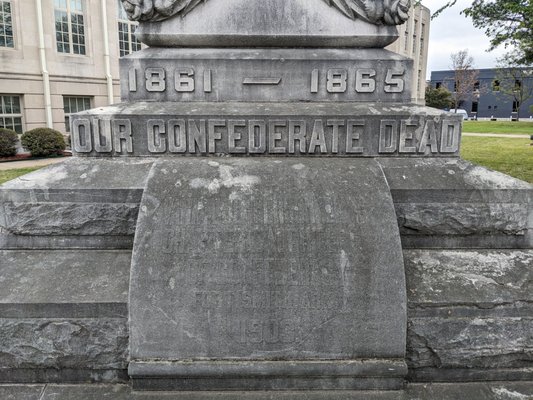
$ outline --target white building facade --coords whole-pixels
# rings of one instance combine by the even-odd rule
[[[427,70],[430,26],[431,14],[429,9],[421,5],[416,5],[411,12],[409,20],[403,25],[398,27],[399,35],[399,40],[386,48],[392,51],[413,59],[414,63],[412,90],[413,96],[412,101],[415,103],[425,105],[425,100],[426,78]]]
[[[118,0],[0,0],[0,127],[13,129],[20,133],[38,127],[49,127],[64,132],[68,132],[68,118],[71,113],[119,102],[119,58],[141,48],[141,44],[134,38],[135,24],[127,20]],[[429,25],[429,9],[419,6],[412,13],[410,20],[400,28],[400,39],[388,49],[415,59],[413,91],[416,96],[412,100],[421,103],[424,97]]]

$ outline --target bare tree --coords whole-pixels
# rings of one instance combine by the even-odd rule
[[[451,68],[454,72],[454,77],[451,79],[454,85],[452,96],[453,105],[456,111],[466,101],[470,99],[475,95],[479,94],[480,89],[479,84],[479,71],[475,69],[473,57],[469,55],[468,50],[463,50],[451,54],[451,59],[452,63]]]
[[[498,60],[498,65],[494,85],[494,90],[499,92],[503,97],[514,100],[513,112],[516,112],[519,120],[522,107],[529,99],[533,98],[533,66],[522,65],[510,52],[506,57]]]

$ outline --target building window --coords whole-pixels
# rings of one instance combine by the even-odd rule
[[[22,117],[21,100],[20,96],[8,95],[0,95],[0,127],[13,130],[22,135]]]
[[[82,55],[86,55],[85,34],[83,8],[83,4],[82,0],[54,0],[55,10],[56,39],[57,51],[61,53],[65,53]]]
[[[493,81],[492,90],[495,92],[499,92],[500,90],[500,82],[499,80],[495,80]]]
[[[473,113],[477,113],[479,108],[479,103],[475,101],[476,102],[472,102],[471,111]]]
[[[442,82],[436,82],[435,87],[437,89],[443,88],[442,87]]]
[[[137,23],[129,21],[127,16],[123,8],[122,4],[120,0],[118,0],[118,14],[119,18],[118,27],[119,39],[120,57],[125,56],[141,49],[141,42],[136,39],[135,35],[135,31],[137,27]]]
[[[522,87],[522,81],[520,80],[515,80],[514,87],[514,91],[520,91]]]
[[[409,40],[409,33],[406,29],[405,33],[404,42],[405,40],[404,47],[404,51],[407,52],[408,52]]]
[[[0,1],[0,47],[14,48],[13,24],[12,23],[12,7],[10,1]]]
[[[420,52],[421,62],[423,58],[424,46],[425,48],[424,42],[425,38],[424,37],[425,28],[425,24],[421,24],[420,41]]]
[[[75,113],[90,109],[91,107],[91,97],[83,97],[63,96],[64,105],[65,127],[67,132],[70,132],[70,116]]]
[[[414,20],[413,35],[413,43],[412,52],[413,56],[416,52],[417,46],[417,34],[418,20]]]
[[[513,101],[512,112],[519,112],[520,107],[520,103],[517,101]]]

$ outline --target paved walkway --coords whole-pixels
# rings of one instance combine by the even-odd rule
[[[517,134],[506,134],[486,133],[467,133],[463,132],[462,136],[483,137],[506,138],[514,138],[525,139],[529,139],[531,135]]]
[[[6,162],[0,162],[0,170],[6,170],[23,168],[40,167],[46,166],[52,164],[62,162],[68,159],[70,157],[62,157],[60,158],[39,159],[35,160],[26,160]]]

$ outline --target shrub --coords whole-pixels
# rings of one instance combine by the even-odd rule
[[[6,157],[13,156],[17,154],[17,150],[16,146],[18,141],[18,136],[16,132],[10,129],[0,128],[0,157]]]
[[[59,155],[66,147],[65,141],[63,135],[58,131],[48,128],[37,128],[26,132],[22,135],[21,140],[22,146],[32,154],[32,156],[42,156]]]

